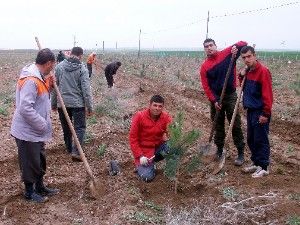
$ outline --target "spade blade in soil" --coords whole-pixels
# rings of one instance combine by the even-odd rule
[[[89,187],[91,195],[92,198],[95,199],[99,199],[105,195],[106,189],[105,185],[101,182],[99,180],[93,179],[95,180],[90,180]]]
[[[205,156],[210,155],[214,155],[216,152],[216,148],[213,146],[212,145],[210,142],[209,144],[201,146],[200,147],[200,153]]]
[[[212,173],[214,175],[218,174],[223,168],[225,163],[225,157],[226,157],[224,153],[223,153],[219,161],[216,165]]]

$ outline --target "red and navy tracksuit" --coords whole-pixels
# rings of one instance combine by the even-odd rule
[[[272,80],[270,71],[258,61],[255,68],[247,73],[243,91],[243,105],[247,110],[247,142],[252,154],[251,159],[256,166],[260,166],[266,170],[269,164],[270,151],[269,138],[268,140],[270,117],[271,119],[271,112],[273,100],[272,85]],[[264,124],[259,124],[259,116],[262,115],[269,118],[268,122]]]
[[[200,77],[203,88],[207,96],[211,103],[211,118],[213,121],[216,111],[214,105],[215,102],[219,102],[227,71],[232,57],[231,50],[232,46],[230,46],[210,57],[205,60],[200,69]],[[222,108],[219,115],[217,119],[216,127],[216,131],[214,141],[218,148],[218,152],[221,153],[224,145],[225,133],[225,115],[230,123],[232,117],[235,105],[237,99],[236,88],[236,71],[235,67],[237,58],[239,57],[241,48],[247,45],[247,43],[243,41],[234,44],[238,49],[238,53],[233,63],[232,69],[230,73],[226,89],[225,90],[225,95],[222,104]],[[245,146],[244,139],[241,127],[241,119],[239,113],[237,113],[235,121],[232,132],[234,143],[238,150],[239,154],[243,154],[244,146]]]

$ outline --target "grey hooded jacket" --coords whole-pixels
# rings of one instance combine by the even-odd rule
[[[80,62],[77,58],[73,57],[69,57],[71,58],[66,59],[57,65],[55,69],[55,74],[57,82],[58,88],[61,94],[64,101],[65,107],[76,108],[86,107],[89,112],[92,112],[92,98],[91,94],[90,81],[88,71],[84,64]],[[51,103],[52,109],[54,109],[61,106],[59,102],[57,102],[57,96],[55,91],[53,91],[51,97]]]
[[[21,72],[17,85],[16,90],[16,107],[12,121],[11,130],[11,135],[21,140],[33,142],[44,142],[50,140],[52,136],[52,129],[50,117],[51,108],[50,107],[50,95],[47,81],[43,79],[36,65],[32,64],[24,67]]]

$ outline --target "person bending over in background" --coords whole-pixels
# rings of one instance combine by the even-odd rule
[[[135,164],[138,176],[143,180],[147,182],[153,180],[155,176],[155,172],[154,163],[160,161],[164,159],[163,154],[168,154],[168,142],[167,144],[168,137],[167,126],[171,123],[172,119],[170,115],[167,112],[163,111],[164,107],[164,98],[159,95],[154,95],[150,100],[150,104],[148,108],[137,112],[133,117],[132,121],[129,135],[129,139],[131,150],[133,154]]]
[[[109,64],[105,67],[105,76],[107,81],[108,87],[108,88],[112,88],[114,84],[114,79],[113,74],[114,76],[121,65],[122,65],[121,62],[117,61],[118,62],[113,62]]]
[[[63,52],[61,51],[60,50],[57,56],[57,63],[60,63],[61,62],[66,58]]]

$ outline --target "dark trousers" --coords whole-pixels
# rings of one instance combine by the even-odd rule
[[[220,149],[224,147],[225,133],[225,114],[226,116],[228,121],[231,122],[232,117],[235,105],[237,100],[237,95],[235,91],[234,93],[230,94],[225,94],[222,105],[222,108],[217,119],[216,128],[214,139],[214,141],[218,148],[220,148]],[[241,127],[241,118],[238,112],[237,112],[234,124],[232,131],[232,135],[233,139],[235,145],[238,150],[243,150],[245,145],[243,133]],[[213,120],[215,116],[216,110],[214,104],[211,103],[211,119]]]
[[[251,159],[255,166],[256,165],[265,168],[269,166],[270,148],[268,136],[269,132],[269,125],[270,121],[264,124],[260,124],[259,121],[259,116],[263,114],[261,110],[249,110],[248,108],[247,113],[247,142],[251,152]]]
[[[27,184],[32,184],[42,180],[43,177],[46,171],[46,165],[45,146],[44,142],[32,142],[21,140],[17,138],[15,138],[16,143],[18,148],[18,152],[19,164],[21,172],[21,177],[24,183]]]
[[[87,64],[87,68],[89,73],[89,77],[91,77],[92,73],[92,64]]]
[[[86,124],[85,107],[79,108],[73,108],[67,107],[67,111],[71,121],[72,121],[77,137],[78,138],[81,145],[83,144],[84,134],[85,136]],[[58,108],[59,117],[63,131],[64,137],[64,141],[68,152],[71,153],[79,155],[78,150],[75,144],[73,146],[72,135],[72,134],[65,117],[62,109]]]
[[[169,150],[169,146],[168,142],[165,142],[163,143],[155,149],[155,156],[153,160],[149,162],[149,164],[145,166],[141,165],[138,166],[137,169],[138,176],[143,180],[147,182],[148,182],[152,181],[155,177],[155,172],[154,163],[157,162],[158,162],[164,159],[164,154],[168,154]]]
[[[105,75],[107,82],[109,88],[113,87],[113,74],[112,74],[105,72]]]

